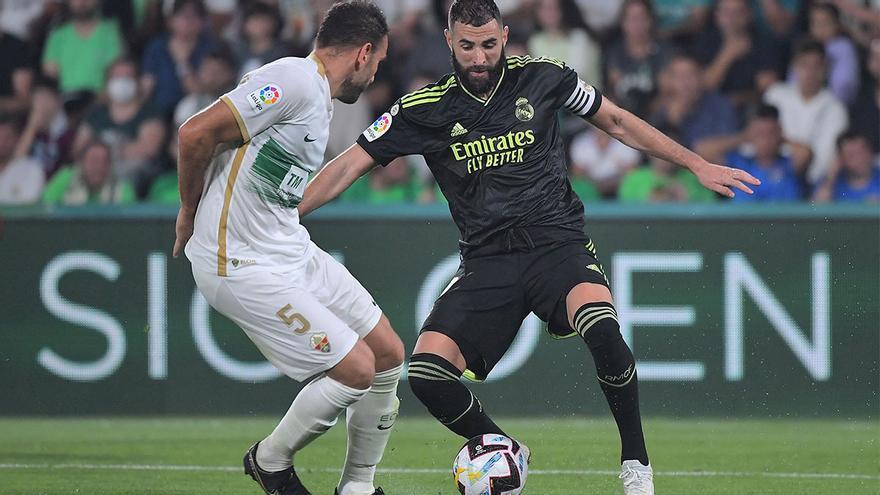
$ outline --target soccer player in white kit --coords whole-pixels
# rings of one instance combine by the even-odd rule
[[[344,267],[312,242],[299,220],[297,208],[310,175],[321,166],[328,138],[333,98],[352,104],[372,81],[388,47],[388,29],[382,10],[363,0],[334,4],[319,28],[313,53],[307,58],[282,58],[245,75],[238,87],[183,124],[179,131],[179,175],[182,204],[176,223],[175,257],[185,248],[197,285],[211,306],[238,324],[269,361],[297,382],[316,377],[302,389],[274,431],[245,452],[244,469],[268,495],[309,495],[292,467],[294,454],[330,428],[342,412],[346,411],[348,439],[347,455],[337,490],[338,495],[380,495],[384,492],[373,484],[376,465],[381,459],[400,405],[396,393],[403,357],[403,345],[370,295]]]

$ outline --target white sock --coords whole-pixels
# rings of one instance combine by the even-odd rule
[[[348,446],[345,464],[339,486],[339,495],[372,495],[374,491],[373,481],[377,465],[381,459],[390,436],[392,428],[398,414],[399,403],[396,392],[402,365],[386,371],[378,372],[375,376],[372,388],[364,398],[347,408],[347,418]]]
[[[349,406],[364,397],[370,389],[360,390],[349,387],[327,376],[322,376],[306,385],[297,395],[288,411],[270,435],[260,443],[257,452],[257,463],[263,471],[274,472],[283,470],[291,466],[293,455],[334,425],[339,414]]]

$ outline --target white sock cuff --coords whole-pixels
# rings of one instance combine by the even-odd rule
[[[376,372],[371,390],[374,393],[395,393],[397,388],[401,373],[403,369],[403,365],[402,364],[388,370]]]
[[[332,404],[342,409],[344,409],[358,401],[366,395],[370,390],[370,388],[364,389],[355,389],[335,380],[328,376],[325,376],[313,382],[319,386],[322,396]]]

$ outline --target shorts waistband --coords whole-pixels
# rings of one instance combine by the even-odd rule
[[[580,231],[552,226],[530,226],[511,228],[500,232],[479,245],[471,245],[460,242],[460,250],[463,258],[472,258],[517,252],[528,252],[540,247],[561,242],[588,242],[587,235]]]

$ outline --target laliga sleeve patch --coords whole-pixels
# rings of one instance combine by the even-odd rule
[[[368,142],[373,142],[387,132],[390,128],[392,124],[392,115],[386,112],[381,116],[363,132],[364,137],[366,138]]]
[[[255,112],[261,112],[271,106],[275,105],[283,99],[283,92],[280,85],[273,83],[271,83],[264,86],[260,89],[249,94],[247,99],[250,105]]]

